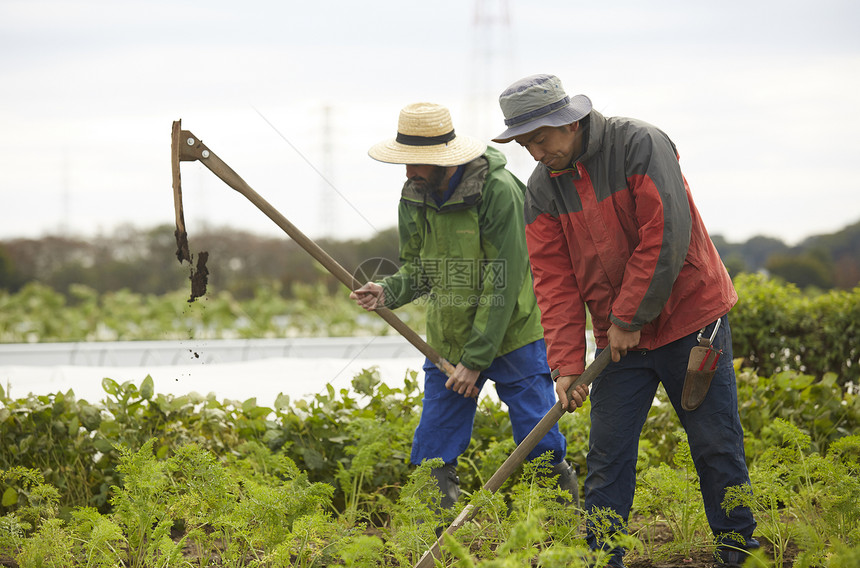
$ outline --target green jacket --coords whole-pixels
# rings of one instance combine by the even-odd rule
[[[450,198],[440,208],[431,196],[422,195],[408,180],[403,188],[399,206],[400,270],[382,281],[386,307],[394,309],[422,296],[428,295],[427,342],[452,364],[462,363],[472,370],[485,370],[495,358],[542,338],[543,333],[533,288],[524,233],[524,185],[505,168],[506,160],[501,152],[489,147],[484,155],[467,164],[461,181]]]

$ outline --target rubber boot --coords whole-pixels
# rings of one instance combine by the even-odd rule
[[[719,544],[714,554],[715,563],[717,568],[741,568],[745,561],[750,555],[748,551],[757,549],[761,546],[756,539],[748,538],[745,544],[740,544],[730,539]]]
[[[579,489],[576,471],[565,459],[561,462],[553,466],[550,475],[553,477],[558,476],[558,487],[561,489],[570,493],[572,499],[559,498],[558,503],[565,505],[574,504],[577,508],[580,506]]]
[[[459,478],[456,472],[456,464],[450,463],[438,468],[431,468],[431,474],[436,480],[440,490],[441,498],[439,501],[434,500],[442,510],[449,510],[453,508],[460,495],[459,482]],[[438,526],[435,530],[436,537],[439,538],[446,527],[444,526]]]
[[[436,478],[440,491],[442,495],[440,505],[444,509],[451,509],[458,499],[460,494],[459,483],[459,478],[456,472],[456,464],[450,463],[438,468],[431,468],[431,475]]]

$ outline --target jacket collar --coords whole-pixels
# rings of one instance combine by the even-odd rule
[[[606,120],[604,116],[596,110],[592,110],[589,116],[589,122],[586,134],[586,141],[585,150],[582,155],[575,159],[575,162],[587,161],[594,157],[599,151],[603,143]]]
[[[416,189],[411,181],[407,181],[404,185],[401,194],[401,201],[406,204],[418,207],[424,207],[440,211],[452,211],[474,206],[481,201],[484,183],[489,171],[489,162],[484,155],[466,164],[462,179],[448,199],[440,206],[431,197],[427,196]]]

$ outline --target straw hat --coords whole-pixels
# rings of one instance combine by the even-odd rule
[[[403,108],[400,112],[396,137],[379,143],[371,147],[368,152],[371,157],[382,162],[398,164],[447,166],[458,166],[469,162],[482,155],[486,149],[486,144],[468,136],[456,135],[448,109],[440,105],[431,103],[414,103]]]
[[[545,126],[563,126],[580,120],[592,111],[592,103],[588,97],[580,94],[571,98],[565,93],[561,81],[555,75],[539,74],[526,77],[512,84],[499,96],[499,103],[505,118],[506,130],[492,140],[496,143],[507,143],[517,136],[531,132]]]

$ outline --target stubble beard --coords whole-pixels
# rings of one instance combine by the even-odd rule
[[[435,166],[428,178],[416,177],[410,178],[410,181],[418,192],[429,195],[443,192],[442,182],[446,174],[446,168],[441,166]]]

